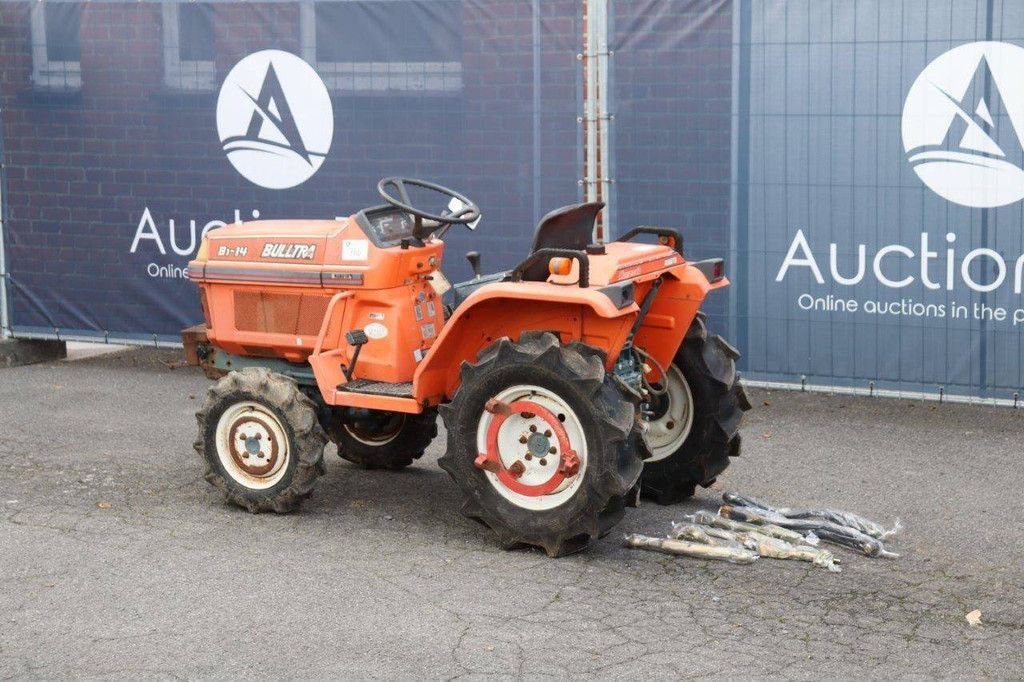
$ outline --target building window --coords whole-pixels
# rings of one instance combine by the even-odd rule
[[[33,65],[32,79],[35,86],[63,90],[81,89],[81,44],[80,39],[81,5],[77,3],[52,3],[34,2],[31,8],[31,30]]]
[[[203,92],[214,90],[216,78],[214,51],[213,7],[208,3],[191,3],[162,2],[163,23],[164,80],[167,87],[176,90]]]
[[[462,90],[461,3],[444,0],[428,3],[399,0],[377,0],[372,2],[343,0],[336,2],[304,2],[301,7],[301,41],[304,60],[314,65],[328,87],[336,91],[371,93],[401,92],[452,93]]]

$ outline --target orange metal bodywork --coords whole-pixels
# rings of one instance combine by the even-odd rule
[[[197,258],[189,264],[189,276],[200,286],[209,342],[228,353],[310,364],[326,404],[415,413],[450,399],[459,385],[461,363],[474,361],[482,349],[502,336],[515,340],[526,330],[556,332],[564,343],[577,340],[605,351],[611,369],[639,313],[639,305],[657,278],[664,280],[633,342],[664,366],[670,363],[708,290],[728,285],[725,279],[712,283],[670,246],[615,242],[607,244],[604,255],[590,255],[590,287],[578,287],[578,263],[565,275],[551,275],[547,282],[498,282],[481,287],[459,306],[448,321],[430,278],[441,265],[444,243],[433,238],[421,246],[378,248],[365,235],[355,217],[336,221],[265,221],[230,226],[210,232]],[[354,349],[345,342],[345,331],[364,328],[370,340],[363,347],[352,378],[397,384],[411,382],[408,398],[346,391],[343,368],[350,364]],[[633,284],[633,299],[624,305],[600,289],[624,282]],[[648,378],[658,380],[656,367]]]

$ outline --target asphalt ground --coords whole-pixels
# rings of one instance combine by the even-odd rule
[[[844,572],[835,574],[801,563],[763,559],[748,567],[628,550],[620,544],[623,532],[666,533],[671,521],[696,508],[715,509],[720,491],[703,489],[693,501],[676,507],[640,506],[607,538],[578,555],[553,561],[537,551],[505,552],[495,547],[486,530],[458,515],[458,491],[435,463],[444,446],[443,433],[418,465],[399,473],[360,470],[327,452],[328,472],[300,513],[253,515],[226,505],[202,478],[203,467],[192,449],[195,417],[209,382],[194,368],[168,369],[174,352],[133,351],[83,360],[0,370],[0,678],[445,678],[468,677],[643,678],[1019,678],[1024,670],[1024,523],[1021,516],[1021,410],[751,390],[755,408],[745,423],[745,452],[721,478],[719,486],[789,505],[832,505],[906,525],[892,547],[903,555],[897,560],[869,559],[839,549]],[[982,623],[972,627],[964,617],[979,608]]]

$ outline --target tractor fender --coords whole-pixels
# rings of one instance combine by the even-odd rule
[[[526,331],[545,331],[557,334],[562,342],[580,341],[600,349],[611,360],[617,355],[639,311],[637,302],[623,296],[619,288],[585,288],[540,282],[501,282],[485,286],[472,293],[455,311],[417,368],[414,377],[414,396],[421,402],[437,403],[451,398],[460,383],[460,372],[463,362],[474,362],[482,349],[501,338],[516,340]]]
[[[730,282],[727,277],[721,276],[713,280],[709,278],[704,265],[718,259],[712,259],[712,261],[686,262],[670,269],[665,274],[669,279],[673,279],[678,283],[674,289],[689,300],[703,301],[707,294],[712,291],[730,286]]]
[[[643,320],[634,339],[634,344],[656,360],[653,372],[647,376],[653,381],[660,377],[658,366],[667,367],[673,360],[708,293],[712,291],[729,285],[729,280],[722,276],[711,281],[699,264],[684,263],[663,272],[664,278],[657,295]],[[645,291],[645,285],[638,283],[637,299],[641,299]]]

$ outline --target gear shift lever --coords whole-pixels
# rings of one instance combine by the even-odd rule
[[[481,257],[478,251],[470,251],[466,253],[466,258],[469,262],[474,273],[476,279],[481,279]]]

